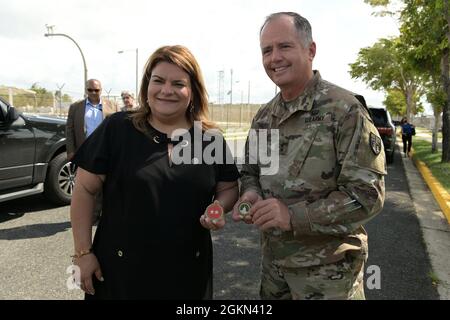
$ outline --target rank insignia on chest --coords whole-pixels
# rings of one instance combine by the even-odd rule
[[[315,115],[317,116],[313,116],[311,117],[305,118],[305,123],[317,122],[324,121],[325,117],[325,115]]]
[[[242,218],[240,219],[242,219],[249,214],[251,208],[251,204],[247,202],[241,202],[238,207],[239,216]]]
[[[210,204],[206,209],[206,214],[211,220],[212,221],[216,221],[222,218],[224,213],[224,209],[223,208],[218,201],[214,201],[214,203]]]
[[[382,147],[382,142],[380,137],[371,132],[370,135],[369,140],[370,140],[369,142],[371,149],[375,155],[379,155],[381,151]]]

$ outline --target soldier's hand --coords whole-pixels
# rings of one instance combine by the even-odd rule
[[[260,230],[264,231],[271,228],[278,228],[286,231],[291,230],[290,216],[288,207],[283,203],[279,200],[274,198],[263,200],[258,202],[251,208],[250,213],[253,223],[258,226]]]
[[[259,194],[254,191],[246,191],[235,204],[233,208],[232,215],[232,219],[237,222],[243,220],[246,224],[251,224],[252,222],[251,212],[242,219],[239,213],[238,207],[240,203],[245,202],[249,202],[252,206],[256,204],[257,202],[262,200],[262,198]]]
[[[67,153],[67,160],[70,161],[73,159],[74,155],[74,153]]]

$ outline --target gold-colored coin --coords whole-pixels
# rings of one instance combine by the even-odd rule
[[[239,214],[242,219],[249,214],[251,208],[251,204],[247,202],[241,202],[238,207]]]

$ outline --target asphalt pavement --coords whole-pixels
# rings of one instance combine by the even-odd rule
[[[431,274],[432,270],[420,226],[409,191],[408,185],[400,153],[397,147],[395,155],[394,163],[388,166],[388,174],[385,181],[386,197],[383,211],[365,225],[369,238],[369,258],[366,266],[375,265],[380,267],[381,275],[381,289],[375,289],[369,290],[366,286],[366,299],[375,299],[403,300],[418,299],[422,300],[439,299],[436,287],[432,284]]]
[[[28,197],[0,203],[0,299],[37,299],[46,300],[61,299],[66,300],[81,299],[83,296],[80,290],[68,290],[66,282],[70,274],[66,273],[67,269],[71,264],[70,254],[72,254],[73,248],[71,230],[69,219],[69,206],[58,207],[51,204],[41,195]]]

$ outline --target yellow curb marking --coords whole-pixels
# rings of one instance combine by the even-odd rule
[[[450,194],[442,186],[436,178],[432,175],[431,170],[427,167],[425,163],[417,159],[413,158],[417,168],[418,168],[424,179],[431,190],[441,209],[445,215],[449,224],[450,222]],[[413,148],[411,151],[414,152]]]

